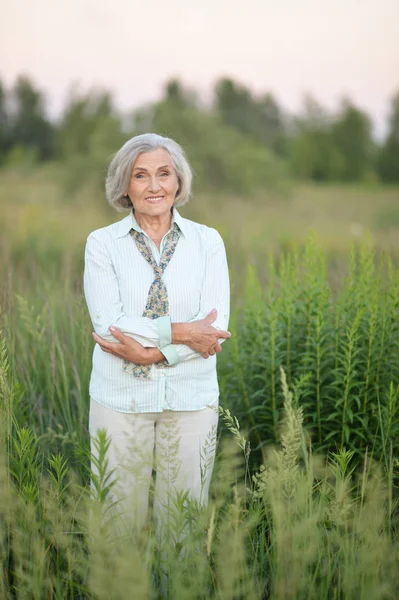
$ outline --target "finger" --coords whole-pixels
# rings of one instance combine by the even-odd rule
[[[215,309],[213,309],[205,318],[204,320],[209,324],[213,323],[216,320],[217,316],[217,310]]]
[[[101,346],[101,348],[105,348],[107,347],[109,343],[100,336],[94,332],[92,334],[93,338],[97,344]]]
[[[209,351],[209,356],[214,356],[216,351],[213,349]]]
[[[207,359],[208,357],[209,359],[209,354],[206,352],[201,354],[203,358]]]
[[[100,347],[103,352],[112,354],[113,353],[109,350],[100,346]]]
[[[231,338],[231,334],[229,331],[217,330],[217,334],[218,338],[227,339]]]
[[[216,344],[215,349],[216,352],[218,353],[222,352],[222,346],[220,344]]]
[[[108,353],[115,356],[119,358],[123,357],[120,352],[115,349],[111,350],[100,346],[101,350],[106,353]]]
[[[121,346],[122,345],[118,342],[109,342],[103,339],[102,337],[95,333],[92,333],[93,337],[96,342],[103,350],[107,350],[112,353],[118,352],[118,350]]]
[[[108,353],[118,358],[125,358],[117,352],[110,350],[102,348],[101,349],[102,351],[106,353]]]

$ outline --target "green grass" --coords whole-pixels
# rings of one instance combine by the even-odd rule
[[[253,446],[258,449],[278,439],[278,422],[283,400],[278,384],[278,371],[282,366],[286,371],[289,384],[298,390],[305,413],[305,425],[316,448],[323,450],[349,448],[362,457],[367,449],[377,459],[389,464],[389,450],[392,445],[395,456],[399,455],[399,367],[397,358],[399,346],[399,273],[387,257],[376,262],[373,248],[366,245],[350,254],[347,273],[343,284],[332,291],[327,275],[326,261],[323,251],[310,239],[304,249],[284,254],[277,260],[270,257],[268,269],[269,280],[265,290],[261,287],[253,272],[249,271],[242,310],[234,314],[231,327],[233,336],[221,370],[225,400],[248,430]]]
[[[299,185],[284,195],[266,191],[252,198],[229,195],[198,194],[189,204],[181,209],[183,215],[217,228],[225,239],[229,253],[230,262],[235,268],[252,262],[259,272],[264,269],[263,254],[265,250],[275,254],[287,248],[293,242],[304,243],[311,232],[315,233],[334,263],[338,258],[346,255],[352,243],[358,243],[370,237],[379,252],[384,251],[397,260],[399,226],[396,216],[399,205],[399,187],[333,185],[329,186]],[[64,175],[54,166],[49,165],[31,172],[8,171],[0,173],[0,226],[13,230],[12,240],[6,237],[1,240],[2,246],[19,248],[24,257],[27,244],[32,249],[32,243],[52,253],[70,247],[80,251],[89,232],[118,219],[119,215],[107,207],[103,191],[90,183],[72,193],[62,183]]]
[[[99,484],[94,500],[89,498],[88,393],[92,351],[91,328],[82,292],[83,246],[89,231],[119,218],[105,207],[102,194],[89,185],[70,196],[60,184],[59,174],[49,167],[33,173],[0,173],[1,278],[0,301],[1,342],[0,353],[0,552],[3,568],[0,578],[0,598],[157,598],[168,585],[171,598],[373,599],[395,598],[397,589],[398,529],[397,495],[399,446],[398,369],[399,320],[398,233],[396,219],[386,218],[398,209],[398,189],[304,186],[293,190],[291,196],[266,195],[253,198],[201,195],[181,211],[184,215],[218,228],[226,242],[232,278],[232,338],[218,359],[221,390],[221,432],[209,507],[204,511],[181,498],[176,499],[168,546],[160,549],[150,521],[142,537],[124,544],[113,537],[112,523],[103,524],[104,486]],[[102,439],[103,461],[107,443]],[[89,510],[94,517],[89,531]]]
[[[222,441],[219,446],[209,505],[205,510],[190,502],[184,494],[173,499],[168,515],[167,535],[160,543],[150,522],[140,537],[115,537],[114,521],[107,517],[106,488],[112,481],[97,485],[90,500],[87,487],[80,485],[69,469],[68,460],[58,455],[42,456],[38,451],[38,441],[31,430],[3,419],[4,433],[0,464],[2,521],[0,527],[0,554],[4,567],[0,587],[4,598],[163,598],[168,589],[171,597],[180,599],[235,598],[315,599],[343,598],[347,599],[394,598],[399,581],[396,561],[399,549],[393,517],[396,508],[392,485],[395,466],[392,458],[387,475],[366,455],[361,473],[355,477],[351,452],[343,449],[325,459],[313,454],[303,426],[303,411],[288,388],[283,371],[281,375],[284,406],[280,444],[267,456],[251,478],[247,478],[249,447],[237,421],[228,410],[221,409],[221,420],[233,439]],[[7,356],[2,350],[1,388],[6,391],[5,410],[12,404],[12,393],[7,382]],[[107,441],[100,433],[98,440],[100,460],[99,471],[104,473]],[[80,468],[85,472],[85,455],[81,453]]]

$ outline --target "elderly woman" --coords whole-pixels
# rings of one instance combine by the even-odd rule
[[[84,291],[94,330],[95,343],[90,389],[91,400],[89,425],[94,456],[97,447],[93,440],[99,429],[106,429],[109,438],[108,467],[118,479],[111,493],[129,524],[139,531],[146,520],[152,471],[156,470],[154,513],[157,519],[169,504],[172,494],[187,492],[189,498],[206,505],[213,464],[214,442],[218,416],[217,408],[219,392],[216,369],[216,354],[222,350],[221,343],[231,335],[227,330],[229,315],[229,281],[225,250],[222,238],[216,230],[183,218],[176,209],[189,201],[192,175],[190,167],[180,146],[171,139],[154,134],[144,134],[132,138],[118,151],[109,166],[106,182],[106,194],[109,204],[118,210],[129,210],[129,214],[118,222],[93,232],[88,237],[85,258]]]

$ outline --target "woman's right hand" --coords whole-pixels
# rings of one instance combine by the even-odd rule
[[[187,345],[195,351],[201,354],[202,358],[207,358],[223,350],[218,340],[221,339],[228,339],[232,336],[230,332],[217,329],[211,325],[217,319],[217,311],[213,309],[204,319],[187,323],[178,323],[172,324],[172,344],[182,343]]]

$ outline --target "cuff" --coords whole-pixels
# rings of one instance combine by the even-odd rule
[[[157,323],[158,331],[160,342],[159,348],[161,349],[166,346],[170,345],[172,341],[172,333],[171,320],[169,316],[164,316],[157,318],[156,323]]]
[[[173,365],[177,364],[179,360],[179,356],[174,345],[170,344],[160,349],[162,350],[161,351],[165,357],[169,365]]]

